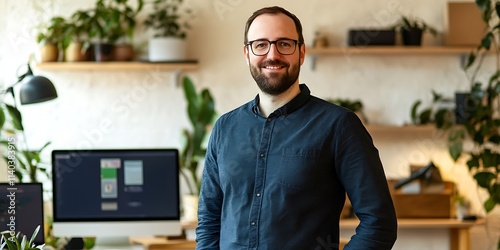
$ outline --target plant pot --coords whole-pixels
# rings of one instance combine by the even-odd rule
[[[181,38],[171,37],[162,37],[158,38],[151,38],[149,42],[149,61],[155,62],[168,61],[179,61],[186,60],[186,44],[185,40]]]
[[[130,61],[134,59],[135,55],[132,45],[128,44],[122,44],[118,45],[115,45],[114,52],[114,60],[117,61]]]
[[[463,204],[455,203],[456,216],[458,220],[463,220],[464,218],[465,217],[469,215],[469,207]]]
[[[422,37],[422,30],[418,29],[408,30],[404,30],[404,28],[401,32],[403,43],[406,46],[419,46],[421,45]]]
[[[54,62],[58,61],[58,47],[54,44],[46,44],[42,46],[39,51],[39,57],[41,62]]]
[[[464,124],[469,118],[471,109],[474,108],[475,105],[469,101],[469,99],[470,93],[455,93],[455,106],[456,104],[455,111],[455,123],[458,124]]]
[[[105,43],[96,43],[93,45],[94,53],[94,60],[98,62],[111,61],[115,60],[114,59],[114,46],[113,44]]]
[[[88,50],[84,52],[82,50],[83,46],[82,43],[78,42],[71,42],[64,52],[64,60],[68,62],[84,61],[88,60],[88,54],[86,53]]]
[[[197,221],[198,209],[198,204],[199,196],[197,195],[183,195],[182,203],[183,207],[183,219],[187,221]]]
[[[390,46],[395,45],[395,30],[387,30],[365,29],[361,29],[359,30],[349,30],[348,35],[348,44],[351,46]]]

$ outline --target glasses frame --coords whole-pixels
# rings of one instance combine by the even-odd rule
[[[259,39],[251,41],[249,41],[246,45],[250,47],[250,49],[255,56],[264,56],[268,54],[271,49],[272,45],[274,44],[278,53],[282,55],[290,55],[294,54],[297,50],[297,45],[301,45],[299,41],[294,39],[282,38],[283,39],[279,39],[272,41],[265,39]],[[294,43],[294,50],[292,53],[286,54],[282,53],[279,49],[277,45],[276,45],[278,41],[284,41],[282,40],[293,41]],[[257,41],[261,41],[262,42],[267,41],[269,44],[268,50],[267,52],[263,54],[259,54],[259,55],[254,52],[252,44]]]

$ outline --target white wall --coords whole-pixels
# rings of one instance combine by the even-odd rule
[[[180,129],[189,125],[185,113],[185,103],[181,89],[175,84],[172,72],[149,71],[129,72],[111,71],[57,72],[34,70],[38,73],[48,77],[54,82],[59,95],[57,99],[46,103],[21,107],[24,116],[27,135],[31,147],[36,148],[48,141],[52,142],[50,149],[62,148],[159,147],[180,147]],[[446,30],[445,20],[446,0],[383,0],[373,1],[351,0],[319,0],[297,1],[259,0],[254,1],[232,0],[189,0],[188,5],[195,10],[195,18],[191,20],[193,28],[188,35],[189,57],[199,60],[199,69],[188,73],[194,79],[198,87],[209,87],[215,98],[217,111],[222,114],[255,97],[257,89],[248,71],[243,55],[242,41],[245,21],[256,8],[271,5],[281,5],[297,15],[302,21],[306,43],[312,44],[314,31],[319,31],[327,35],[332,46],[345,43],[348,28],[359,27],[383,27],[394,23],[402,13],[421,17],[443,34]],[[311,68],[311,60],[307,59],[302,69],[301,82],[307,83],[314,95],[324,98],[358,98],[363,100],[370,123],[402,125],[409,122],[410,107],[416,99],[431,101],[431,88],[450,96],[458,89],[467,89],[467,81],[461,69],[458,56],[431,55],[425,56],[388,56],[349,55],[319,57],[314,72]],[[16,69],[26,62],[30,53],[36,51],[34,26],[56,14],[66,16],[77,9],[93,5],[93,0],[74,1],[68,0],[2,0],[0,4],[0,51],[0,82],[4,87],[16,82]],[[460,191],[465,193],[473,202],[473,209],[480,212],[482,198],[464,166],[452,163],[445,151],[442,138],[434,135],[408,135],[374,134],[375,143],[379,147],[388,178],[400,178],[409,175],[409,164],[425,164],[432,159],[439,165],[444,178],[458,182]],[[488,241],[482,228],[472,230],[473,249],[485,249]],[[147,43],[147,35],[138,32],[134,43],[144,51]],[[425,45],[441,44],[444,40],[442,35],[435,38],[426,35]],[[50,150],[46,150],[45,159],[49,160]]]

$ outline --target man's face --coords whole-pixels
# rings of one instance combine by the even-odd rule
[[[261,91],[270,95],[278,95],[286,91],[293,85],[298,83],[298,78],[301,66],[304,60],[305,50],[305,46],[296,45],[297,47],[294,53],[290,55],[283,55],[278,52],[276,44],[272,44],[268,53],[262,56],[255,56],[249,46],[245,46],[244,50],[251,73]],[[298,36],[295,25],[292,19],[283,14],[278,14],[274,15],[268,14],[264,14],[259,16],[254,20],[249,28],[247,36],[249,42],[262,39],[272,41],[280,39],[287,39],[298,40]]]

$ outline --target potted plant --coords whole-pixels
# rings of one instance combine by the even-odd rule
[[[437,127],[444,128],[444,126],[450,127],[453,119],[454,119],[452,104],[454,103],[454,99],[444,97],[441,93],[438,93],[432,90],[433,99],[430,105],[422,110],[419,110],[422,101],[420,100],[415,101],[411,109],[411,118],[412,124],[417,125],[423,125],[431,123],[435,123]]]
[[[115,43],[126,35],[132,35],[136,24],[135,16],[142,8],[142,0],[138,0],[138,6],[136,10],[133,10],[127,3],[128,0],[98,0],[95,7],[91,10],[91,14],[89,20],[89,37],[93,40],[94,56],[96,61],[110,61],[115,59],[114,53],[115,51]]]
[[[399,29],[401,32],[403,44],[408,46],[421,46],[422,36],[424,32],[429,32],[436,37],[437,31],[432,27],[425,23],[422,19],[415,17],[411,17],[401,16],[401,19],[394,25],[394,29]]]
[[[193,83],[189,77],[183,77],[183,87],[185,98],[187,102],[187,112],[192,128],[183,130],[183,136],[185,140],[185,144],[180,155],[180,163],[181,173],[189,189],[189,194],[183,197],[184,217],[188,220],[197,220],[197,203],[201,185],[201,180],[198,176],[199,161],[204,159],[206,153],[206,149],[203,144],[210,129],[216,115],[215,104],[210,92],[208,89],[204,89],[197,93]]]
[[[20,232],[18,232],[14,235],[12,235],[13,231],[6,231],[0,232],[1,236],[0,237],[0,249],[17,250],[24,250],[43,249],[44,245],[39,246],[35,246],[34,243],[33,243],[40,229],[40,224],[34,231],[29,241],[26,235],[22,235],[22,236],[19,240],[20,234]]]
[[[58,61],[59,55],[59,51],[63,50],[64,33],[66,29],[67,24],[65,19],[61,17],[57,16],[50,19],[49,23],[42,23],[40,27],[38,27],[39,31],[36,38],[38,43],[40,47],[40,62],[49,62]]]
[[[153,3],[154,10],[149,14],[144,22],[145,27],[154,31],[154,35],[149,41],[149,61],[165,61],[186,60],[186,47],[185,42],[186,34],[186,30],[190,28],[188,23],[182,21],[181,10],[181,6],[184,0],[155,0]],[[191,10],[187,9],[183,12],[187,14],[191,13]]]
[[[143,6],[143,0],[137,0],[137,8],[133,9],[127,2],[129,0],[116,0],[115,5],[115,9],[119,11],[118,20],[119,25],[116,30],[117,34],[117,40],[115,44],[114,60],[119,61],[129,61],[134,59],[135,55],[134,49],[132,45],[132,42],[136,25],[137,24],[136,19],[137,14],[142,10]]]
[[[84,61],[88,60],[90,56],[88,52],[90,47],[90,43],[88,35],[88,32],[90,28],[90,22],[91,16],[89,12],[90,11],[78,10],[69,17],[66,28],[63,47],[64,47],[64,57],[65,61],[71,62],[78,61]]]
[[[452,201],[454,205],[457,219],[462,220],[467,216],[469,216],[470,203],[465,196],[462,195],[457,193],[452,197]]]
[[[360,119],[366,124],[369,121],[363,111],[363,103],[359,100],[355,100],[343,99],[339,98],[337,99],[327,99],[328,102],[341,106],[348,109],[357,114]]]

